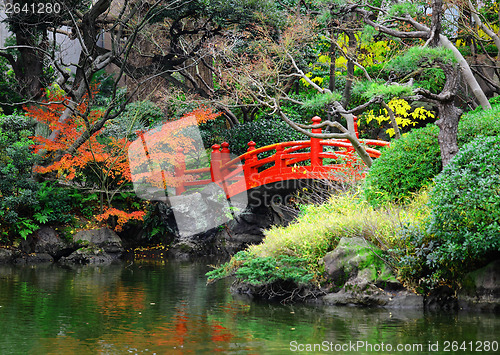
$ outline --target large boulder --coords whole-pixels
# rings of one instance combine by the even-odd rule
[[[0,264],[6,264],[11,263],[14,258],[14,253],[11,249],[1,248],[0,249]]]
[[[332,291],[322,298],[322,303],[334,305],[349,305],[378,306],[394,308],[423,308],[423,297],[407,291],[395,277],[390,268],[382,261],[380,249],[359,236],[351,238],[341,238],[336,249],[326,255],[323,259],[326,273],[332,285]]]
[[[81,265],[91,264],[96,265],[106,265],[121,257],[124,250],[121,238],[113,231],[108,228],[102,228],[98,229],[80,231],[73,236],[73,242],[80,247],[67,257],[62,257],[58,262],[64,265],[80,264]]]
[[[28,237],[29,238],[21,242],[20,247],[22,251],[28,254],[35,253],[47,254],[56,260],[63,256],[67,256],[73,252],[76,248],[74,244],[63,239],[59,235],[53,228],[47,227],[43,227]]]
[[[248,245],[260,243],[264,237],[263,231],[271,226],[285,222],[292,218],[276,210],[280,207],[262,204],[255,206],[247,206],[246,198],[232,197],[230,206],[218,186],[209,185],[199,192],[184,196],[176,196],[170,199],[171,207],[179,232],[169,249],[170,255],[178,259],[188,259],[204,255],[228,256],[246,248]]]
[[[273,225],[280,224],[281,221],[277,220],[274,212],[271,207],[263,206],[249,207],[243,211],[234,219],[228,223],[225,228],[219,230],[216,237],[217,249],[226,251],[228,255],[232,255],[239,251],[243,250],[249,245],[261,243],[264,238],[264,230],[271,227]]]
[[[219,186],[214,183],[210,183],[198,192],[191,193],[184,195],[170,197],[169,202],[175,218],[179,236],[178,241],[189,241],[199,235],[209,231],[231,220],[231,214],[224,190]]]
[[[334,284],[338,286],[347,285],[348,287],[357,288],[361,290],[365,289],[368,285],[373,284],[383,288],[400,288],[400,284],[394,276],[391,270],[384,262],[381,258],[381,250],[360,237],[352,237],[350,238],[341,238],[336,249],[326,255],[323,260],[325,267],[325,271]]]
[[[67,257],[62,257],[59,261],[60,264],[65,265],[104,265],[111,264],[115,259],[113,256],[107,253],[101,248],[97,247],[94,245],[80,248]]]
[[[464,279],[463,286],[458,295],[458,307],[465,309],[480,309],[498,312],[500,309],[500,260],[497,260],[484,267],[466,275]]]
[[[73,237],[73,241],[77,244],[81,246],[94,246],[98,249],[102,249],[106,253],[116,258],[120,257],[124,250],[121,238],[113,231],[108,228],[99,228],[101,229],[85,230],[76,233]]]

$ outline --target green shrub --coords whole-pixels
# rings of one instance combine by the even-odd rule
[[[459,148],[465,144],[470,142],[479,136],[495,136],[500,135],[500,104],[492,105],[492,109],[486,111],[479,107],[479,108],[462,116],[459,122],[458,133],[458,140]]]
[[[489,99],[490,104],[493,105],[500,104],[500,95],[498,95]]]
[[[19,87],[15,79],[14,71],[11,68],[8,62],[4,57],[0,57],[0,113],[11,114],[14,110],[13,106],[6,104],[1,103],[14,103],[23,101],[23,98],[18,94],[19,90]]]
[[[222,115],[212,120],[205,122],[198,125],[203,142],[206,148],[210,148],[213,144],[220,144],[226,140],[227,134],[228,129],[226,125],[226,120]]]
[[[153,127],[161,123],[165,120],[165,116],[160,108],[152,102],[145,100],[146,101],[141,101],[130,103],[122,113],[108,124],[104,132],[104,135],[120,138],[127,136],[131,139],[135,139],[136,137],[135,132],[139,130],[146,130],[150,127]]]
[[[244,154],[248,148],[248,142],[253,141],[255,142],[257,148],[276,143],[281,142],[301,140],[307,140],[308,138],[304,135],[296,131],[285,122],[281,120],[267,119],[269,120],[259,120],[241,124],[227,132],[225,137],[230,146],[231,153],[238,155]]]
[[[369,202],[375,205],[388,201],[394,201],[407,197],[427,184],[440,172],[442,167],[438,140],[439,128],[433,124],[426,127],[413,130],[397,141],[393,142],[390,148],[384,150],[382,156],[375,161],[365,181],[365,196]],[[500,116],[500,105],[493,105],[492,109],[485,111],[481,109],[477,109],[462,116],[459,123],[457,140],[460,147],[479,136],[500,136],[500,125],[498,121]]]
[[[263,286],[271,284],[277,281],[290,281],[300,285],[305,285],[312,281],[314,275],[302,267],[305,259],[296,257],[283,255],[276,257],[256,257],[245,251],[241,251],[234,255],[232,262],[238,262],[239,266],[236,270],[233,270],[238,281],[247,283],[253,286]],[[229,275],[232,269],[228,268],[229,262],[206,274],[210,282]]]
[[[70,189],[59,187],[49,182],[45,182],[40,185],[37,195],[38,203],[33,210],[37,211],[34,215],[34,219],[39,223],[43,224],[50,223],[68,223],[74,220],[71,211],[76,203],[75,194],[71,194]]]
[[[500,251],[500,136],[495,137],[481,137],[464,146],[451,161],[435,179],[435,187],[431,194],[430,202],[431,210],[431,219],[429,231],[440,245],[427,257],[427,262],[435,271],[437,277],[452,279],[469,269],[489,256]]]
[[[431,277],[432,273],[427,261],[429,254],[434,251],[436,244],[431,235],[426,232],[426,219],[414,220],[396,229],[396,234],[398,241],[387,251],[397,272],[398,278],[408,287],[420,293],[426,293],[438,284]]]
[[[441,169],[441,163],[440,150],[437,139],[439,131],[438,127],[434,125],[428,125],[427,127],[416,129],[405,135],[399,140],[392,142],[391,146],[385,149],[380,157],[375,160],[365,180],[364,187],[364,193],[367,200],[374,205],[384,202],[398,200],[407,197],[413,193],[419,191],[422,187],[431,182],[434,176],[438,174]]]
[[[32,120],[23,116],[1,116],[0,121],[0,234],[4,236],[15,235],[25,237],[37,228],[33,221],[28,218],[33,208],[38,205],[37,194],[39,185],[33,178],[32,169],[33,165],[37,160],[37,156],[33,154],[31,148],[34,143],[28,137],[34,134],[34,124]]]
[[[0,233],[5,237],[16,238],[20,236],[25,239],[29,234],[38,229],[40,225],[48,223],[66,223],[73,220],[71,213],[73,205],[73,200],[72,196],[67,188],[62,188],[46,182],[41,184],[33,178],[33,166],[39,162],[39,157],[31,151],[34,143],[29,137],[34,134],[36,123],[29,117],[17,115],[0,116]]]

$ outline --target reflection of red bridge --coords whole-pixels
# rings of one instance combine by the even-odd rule
[[[279,181],[303,179],[324,179],[342,181],[363,178],[364,164],[359,160],[350,142],[346,139],[336,139],[322,140],[318,138],[312,138],[308,141],[298,141],[277,143],[256,149],[254,142],[249,142],[247,152],[240,156],[233,159],[230,158],[229,144],[225,142],[220,146],[216,144],[212,146],[211,159],[211,167],[187,170],[182,152],[178,152],[178,162],[175,171],[175,177],[184,179],[176,188],[177,195],[183,193],[187,187],[204,185],[214,182],[224,188],[228,198],[250,189],[263,185]],[[388,146],[388,142],[377,140],[360,140],[365,144],[368,154],[373,158],[379,157],[381,152],[369,146]],[[321,118],[315,116],[312,120],[315,125],[321,123]],[[210,172],[211,179],[199,179],[200,175],[207,174]],[[314,133],[321,133],[321,128],[311,130]],[[355,123],[356,135],[358,135]]]

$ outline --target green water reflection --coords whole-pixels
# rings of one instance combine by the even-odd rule
[[[471,342],[484,341],[498,341],[500,330],[500,316],[480,313],[432,314],[416,311],[395,311],[341,307],[319,307],[260,303],[232,297],[227,291],[228,284],[220,283],[206,286],[204,274],[208,269],[205,263],[181,263],[167,262],[163,264],[142,264],[66,269],[55,266],[28,268],[16,268],[0,266],[0,354],[142,354],[198,354],[202,353],[283,354],[306,344],[331,342],[329,350],[336,344],[363,342],[370,344],[423,344],[423,353],[429,353],[428,344],[438,342],[442,351],[445,341]],[[398,353],[393,351],[368,352],[361,346],[357,353]],[[454,352],[439,351],[434,353],[450,354]],[[462,354],[471,352],[457,351]]]

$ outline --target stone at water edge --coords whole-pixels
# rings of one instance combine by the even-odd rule
[[[117,256],[121,255],[124,251],[121,238],[112,230],[108,228],[99,228],[101,229],[86,230],[80,231],[76,233],[73,237],[73,241],[81,245],[89,243],[103,249],[103,251],[109,254],[114,254]]]
[[[4,248],[0,248],[0,265],[3,264],[7,264],[11,262],[14,258],[14,253],[12,250]]]
[[[85,230],[77,232],[73,237],[74,243],[80,247],[67,257],[62,257],[59,261],[59,263],[67,265],[76,264],[84,265],[89,264],[98,265],[109,264],[120,257],[124,251],[121,238],[113,231],[108,228],[99,228],[101,229]]]
[[[86,246],[78,249],[69,256],[68,257],[64,257],[59,260],[59,263],[65,265],[107,265],[112,263],[115,259],[114,257],[107,253],[102,249],[95,246]]]
[[[485,310],[496,311],[496,312],[500,311],[500,259],[493,262],[482,268],[469,273],[465,276],[462,289],[458,292],[458,307],[464,309],[477,308]]]
[[[54,262],[54,259],[50,254],[46,253],[32,253],[34,254],[29,254],[23,255],[17,258],[13,261],[13,264],[18,265],[28,265],[45,264],[49,264]]]
[[[376,284],[385,287],[401,288],[401,286],[392,273],[390,269],[375,252],[381,252],[379,248],[368,242],[363,238],[359,237],[342,237],[336,248],[327,254],[323,259],[325,267],[325,271],[330,279],[338,286],[345,285],[356,285],[360,290],[366,287],[370,284]]]
[[[338,247],[324,257],[325,271],[332,282],[341,289],[337,292],[329,293],[321,299],[322,303],[332,305],[347,305],[352,304],[356,305],[386,307],[391,308],[408,308],[419,309],[423,308],[423,297],[406,290],[396,279],[390,270],[375,252],[381,250],[359,237],[344,238],[339,241]]]
[[[28,239],[21,242],[20,247],[22,251],[28,254],[35,253],[48,254],[56,260],[63,256],[67,256],[77,248],[73,243],[67,241],[60,237],[58,233],[52,227],[42,227],[34,233],[26,238]]]

